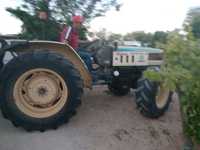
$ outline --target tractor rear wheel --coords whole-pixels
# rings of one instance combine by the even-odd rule
[[[142,114],[147,117],[152,118],[157,118],[163,115],[168,109],[170,103],[172,99],[172,92],[168,89],[163,86],[163,85],[156,82],[153,82],[147,79],[143,78],[142,78],[139,80],[138,81],[136,93],[136,103],[141,113]]]
[[[59,54],[46,51],[39,52],[28,52],[17,57],[13,59],[8,63],[4,69],[3,73],[2,94],[3,95],[2,100],[1,109],[3,114],[6,114],[7,118],[16,126],[20,126],[29,131],[35,130],[44,131],[48,129],[55,129],[59,126],[68,121],[70,117],[72,117],[77,107],[80,103],[81,96],[83,92],[83,85],[82,80],[79,73],[70,62],[60,55]]]

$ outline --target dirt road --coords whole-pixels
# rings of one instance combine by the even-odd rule
[[[180,150],[183,143],[182,140],[182,132],[180,115],[178,101],[175,97],[170,108],[166,115],[157,120],[153,120],[142,117],[136,108],[133,97],[133,93],[130,94],[124,97],[116,97],[105,92],[106,88],[104,87],[97,87],[92,91],[86,90],[83,99],[83,104],[79,109],[77,115],[71,119],[70,123],[62,126],[59,129],[42,133],[38,132],[28,133],[19,128],[14,128],[9,121],[4,120],[0,115],[0,150]]]

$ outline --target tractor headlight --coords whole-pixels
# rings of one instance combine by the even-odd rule
[[[151,61],[156,60],[160,61],[158,60],[163,60],[164,56],[163,57],[163,53],[150,53],[149,56],[149,60]]]

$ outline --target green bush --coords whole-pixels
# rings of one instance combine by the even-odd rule
[[[158,72],[149,71],[145,72],[146,77],[150,78],[152,80],[162,81],[166,87],[168,87],[172,90],[178,91],[180,96],[181,107],[183,114],[184,127],[185,133],[193,139],[198,143],[200,143],[200,41],[193,39],[195,38],[190,38],[186,37],[174,32],[169,35],[167,43],[164,45],[160,45],[165,51],[165,64],[161,68],[161,72],[157,73]]]

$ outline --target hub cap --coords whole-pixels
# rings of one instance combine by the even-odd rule
[[[57,73],[51,70],[47,69],[33,69],[26,72],[19,77],[16,82],[14,88],[14,99],[17,106],[22,112],[29,116],[37,118],[45,118],[54,115],[60,111],[63,108],[67,101],[68,95],[68,91],[67,86],[65,82],[61,76]]]
[[[167,103],[169,97],[170,91],[170,90],[162,85],[161,84],[158,88],[158,90],[156,98],[156,104],[158,108],[162,109]]]

